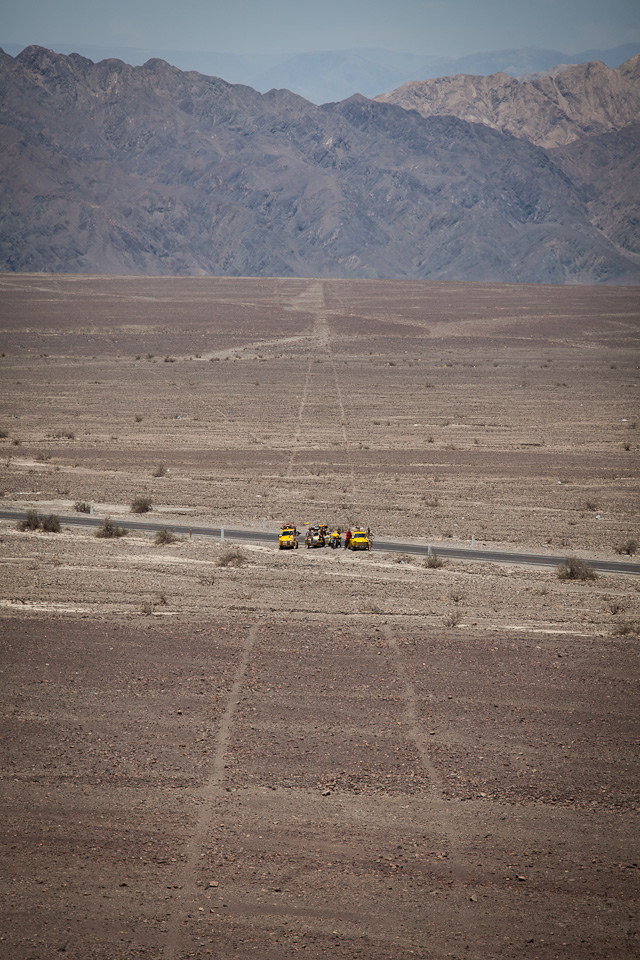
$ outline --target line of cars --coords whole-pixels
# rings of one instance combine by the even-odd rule
[[[342,547],[343,541],[341,528],[336,528],[330,533],[327,524],[307,525],[307,531],[304,538],[305,545],[308,549],[329,546],[333,549]],[[345,531],[344,547],[353,551],[364,550],[371,550],[372,537],[369,529],[359,528]],[[295,525],[290,523],[283,523],[278,539],[279,549],[298,549],[299,545],[300,535]]]

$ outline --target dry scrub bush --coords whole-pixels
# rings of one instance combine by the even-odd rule
[[[34,530],[40,529],[45,532],[59,533],[61,529],[59,518],[55,515],[51,514],[43,518],[39,516],[36,510],[31,509],[27,511],[25,520],[19,521],[16,528],[21,531]]]
[[[170,544],[177,542],[179,538],[174,535],[167,527],[162,527],[156,534],[154,538],[154,543],[159,546]]]
[[[142,496],[137,496],[131,504],[131,511],[137,514],[145,513],[151,511],[152,507],[152,503],[150,499]]]
[[[630,556],[635,555],[638,549],[638,541],[631,539],[619,544],[615,548],[615,552],[620,555],[626,555]]]
[[[424,566],[429,569],[435,569],[440,568],[444,566],[444,562],[438,555],[435,550],[426,557],[424,562]]]
[[[51,514],[42,519],[40,526],[44,532],[59,533],[61,529],[60,520],[56,515]]]
[[[96,531],[95,536],[98,538],[119,538],[125,536],[128,531],[122,527],[117,525],[110,517],[107,517]]]
[[[236,547],[230,547],[223,552],[217,561],[217,566],[222,567],[241,567],[247,562],[247,558],[241,549]]]
[[[167,472],[167,469],[163,463],[159,463],[155,469],[152,474],[153,477],[157,478],[165,476]]]
[[[366,601],[362,608],[362,612],[363,612],[375,615],[380,615],[384,614],[383,608],[378,604],[372,601]]]
[[[462,614],[460,610],[455,609],[446,617],[444,622],[446,627],[455,627],[461,622],[462,618]]]
[[[640,635],[640,624],[631,622],[624,620],[626,621],[621,621],[615,625],[613,632],[614,636],[636,636]]]
[[[597,575],[594,569],[581,559],[574,557],[568,557],[557,569],[557,575],[559,580],[579,580],[584,581],[597,579]]]
[[[74,504],[74,510],[81,513],[90,514],[91,512],[91,506],[88,502],[82,501],[76,501]]]
[[[17,529],[21,531],[34,530],[39,529],[41,520],[36,510],[32,509],[26,511],[26,519],[17,522]]]

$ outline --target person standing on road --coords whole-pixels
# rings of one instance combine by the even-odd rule
[[[349,545],[351,537],[351,531],[352,530],[348,529],[345,535],[345,549],[347,549]]]

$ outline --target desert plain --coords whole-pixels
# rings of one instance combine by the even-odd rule
[[[561,580],[555,569],[468,560],[427,567],[425,558],[376,550],[375,538],[438,546],[457,544],[594,560],[632,558],[640,533],[638,391],[640,296],[636,288],[329,280],[3,275],[0,279],[0,506],[2,511],[131,519],[134,499],[148,499],[154,524],[271,531],[272,544],[187,536],[159,545],[152,531],[97,539],[94,527],[64,525],[59,533],[18,530],[15,519],[0,520],[0,666],[2,681],[2,953],[12,958],[353,958],[625,958],[639,953],[638,663],[640,582],[636,574],[600,574],[594,580]],[[370,526],[375,541],[371,553],[276,548],[281,522]]]

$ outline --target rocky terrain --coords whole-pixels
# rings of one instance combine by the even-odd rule
[[[424,117],[453,116],[499,130],[547,148],[563,146],[580,139],[619,130],[640,121],[640,55],[636,55],[617,69],[610,69],[600,62],[592,62],[570,67],[558,73],[516,79],[501,73],[485,76],[459,75],[405,84],[394,91],[375,97],[376,102],[393,103],[418,112]]]
[[[582,133],[559,156],[490,122],[448,115],[423,117],[416,111],[359,97],[318,107],[284,90],[264,94],[152,60],[137,69],[115,60],[97,63],[30,46],[16,58],[0,56],[2,167],[0,264],[5,270],[137,274],[191,274],[434,278],[545,282],[638,282],[636,202],[631,196],[637,161],[636,141],[628,124],[634,114],[632,96],[620,95],[635,83],[634,61],[618,70],[585,68],[593,83],[582,96],[579,81],[568,92],[583,103],[560,128]],[[593,134],[608,130],[616,145],[602,143],[596,158],[592,148]],[[553,112],[545,100],[537,125],[542,129]],[[535,113],[530,101],[514,104],[515,112]],[[546,83],[559,90],[558,79],[535,82]]]

